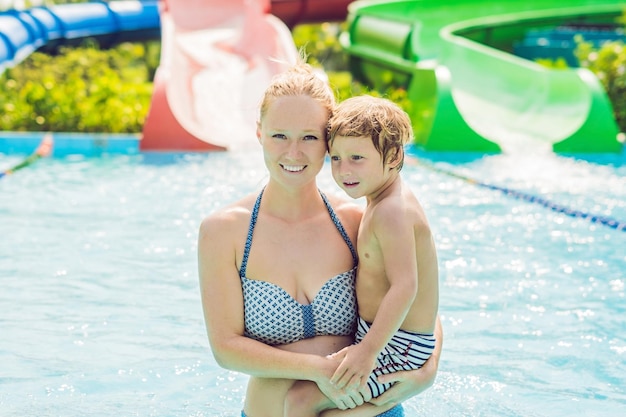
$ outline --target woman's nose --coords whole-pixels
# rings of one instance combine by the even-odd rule
[[[288,149],[288,155],[293,157],[294,156],[296,157],[300,155],[300,141],[296,140],[292,140],[294,141],[290,141]]]

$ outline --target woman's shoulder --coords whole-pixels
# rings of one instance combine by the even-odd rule
[[[363,211],[363,207],[355,202],[354,200],[349,200],[345,197],[336,193],[325,193],[326,196],[329,202],[335,211],[343,211],[360,215]]]
[[[342,222],[343,223],[347,223],[357,228],[363,213],[363,207],[357,204],[353,201],[350,201],[339,195],[327,193],[327,198],[331,206]]]
[[[200,225],[200,233],[208,233],[212,234],[217,233],[231,232],[242,227],[247,228],[250,219],[256,196],[251,194],[241,199],[219,209],[207,215],[202,221]]]

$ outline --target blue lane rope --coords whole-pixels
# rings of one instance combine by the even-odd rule
[[[430,164],[420,161],[410,156],[408,159],[418,165],[423,166],[433,171],[459,179],[475,185],[481,187],[501,192],[507,196],[532,203],[535,203],[550,209],[555,212],[564,214],[571,217],[584,219],[596,224],[598,224],[620,231],[626,231],[626,221],[622,221],[606,216],[598,215],[573,209],[566,206],[555,203],[541,197],[508,188],[481,182],[471,178],[460,175],[454,172],[442,169]]]

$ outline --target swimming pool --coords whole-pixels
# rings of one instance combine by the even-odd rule
[[[267,179],[260,152],[256,150],[201,155],[117,155],[94,158],[74,156],[45,159],[0,181],[0,280],[0,414],[4,416],[236,416],[241,407],[246,376],[218,368],[211,355],[203,323],[196,272],[196,234],[200,219],[216,208],[258,189]],[[621,416],[626,406],[626,250],[626,232],[562,214],[409,162],[402,174],[423,202],[435,232],[441,265],[441,313],[445,334],[444,353],[435,387],[406,403],[407,415],[450,416]],[[624,155],[584,160],[550,154],[463,156],[422,155],[437,167],[490,184],[498,184],[579,209],[626,221],[626,167]],[[328,163],[320,177],[321,189],[340,193],[331,180]],[[19,157],[0,156],[0,169],[19,162]]]

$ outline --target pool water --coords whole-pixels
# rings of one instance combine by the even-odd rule
[[[236,416],[241,408],[247,376],[221,369],[212,358],[202,318],[196,264],[196,234],[201,219],[213,210],[260,188],[267,178],[259,149],[203,155],[146,155],[50,158],[0,180],[0,416]],[[444,350],[436,383],[431,389],[406,403],[407,416],[622,416],[626,407],[626,232],[550,210],[415,163],[412,157],[401,172],[428,211],[440,256],[441,314],[445,335]],[[429,154],[419,156],[437,167],[480,182],[499,185],[541,197],[577,209],[626,221],[626,167],[624,155],[583,159],[545,154],[523,155],[462,156]],[[330,193],[338,193],[327,163],[320,177],[320,188]],[[0,155],[0,169],[19,163],[19,158]]]

